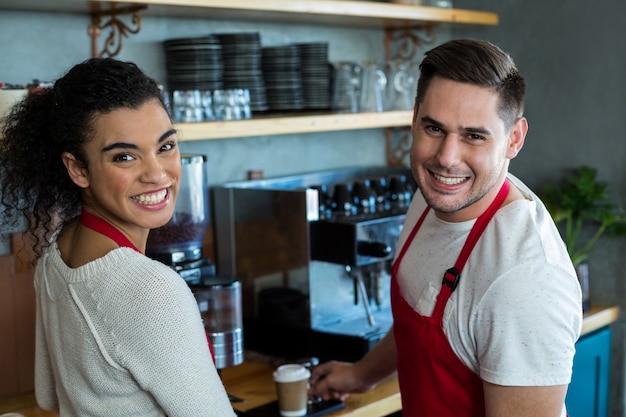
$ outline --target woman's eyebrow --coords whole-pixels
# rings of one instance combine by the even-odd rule
[[[171,136],[176,134],[178,132],[174,129],[171,129],[167,131],[159,138],[158,143],[165,141],[163,140],[166,140]]]
[[[134,144],[122,142],[117,142],[107,146],[102,149],[102,152],[107,152],[114,149],[138,149],[138,147]],[[170,129],[161,135],[158,140],[158,144],[166,140],[171,136],[177,133],[176,129]]]
[[[102,149],[102,152],[107,152],[114,149],[139,149],[136,145],[128,143],[122,142],[117,142],[107,146]]]

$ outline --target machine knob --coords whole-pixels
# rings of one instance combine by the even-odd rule
[[[376,211],[376,197],[371,187],[370,181],[366,179],[355,182],[354,187],[354,193],[355,199],[357,203],[358,212],[363,213],[371,213]]]
[[[339,183],[335,185],[334,195],[333,193],[334,201],[333,200],[334,207],[334,211],[339,214],[345,215],[349,215],[356,214],[356,207],[353,194],[353,185],[350,183]]]
[[[387,181],[385,177],[379,177],[370,179],[370,185],[372,190],[375,197],[377,207],[377,211],[383,211],[389,208],[388,190],[388,186]]]
[[[380,258],[384,258],[390,255],[393,249],[388,245],[384,243],[379,242],[363,241],[357,241],[357,254],[362,256],[366,256]]]
[[[406,175],[395,175],[390,178],[389,186],[391,205],[394,207],[408,207],[411,199],[411,188],[407,181]]]

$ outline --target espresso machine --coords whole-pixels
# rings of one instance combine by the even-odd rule
[[[393,324],[389,296],[391,262],[409,203],[416,188],[410,169],[394,167],[365,167],[308,173],[284,177],[225,183],[212,189],[218,270],[222,274],[238,276],[242,283],[243,313],[245,348],[266,354],[292,359],[313,355],[321,359],[358,360],[384,336]]]
[[[203,255],[202,242],[210,223],[208,182],[205,168],[206,156],[197,154],[182,154],[181,158],[182,174],[178,195],[173,216],[166,225],[150,231],[146,251],[147,256],[166,264],[176,271],[187,282],[195,297],[203,320],[204,326],[212,346],[217,370],[243,363],[243,324],[241,308],[241,283],[234,275],[217,275],[215,265],[209,258]]]

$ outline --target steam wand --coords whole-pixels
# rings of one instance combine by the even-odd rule
[[[346,266],[345,268],[347,275],[351,277],[356,283],[358,291],[360,294],[365,308],[368,321],[369,325],[372,326],[376,325],[375,320],[370,308],[369,304],[369,300],[363,279],[362,275],[359,271],[353,270],[351,266]]]

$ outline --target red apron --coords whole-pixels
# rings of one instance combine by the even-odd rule
[[[111,224],[104,220],[84,210],[81,212],[81,224],[86,227],[103,235],[109,238],[121,247],[128,247],[140,253],[142,253],[130,240]],[[215,357],[213,348],[208,334],[205,329],[205,334],[211,355],[214,364],[215,362]]]
[[[394,322],[393,328],[397,351],[397,365],[403,415],[407,417],[445,417],[450,416],[485,417],[483,385],[482,380],[459,359],[452,349],[443,330],[443,313],[448,300],[458,283],[462,269],[477,240],[492,217],[502,204],[508,193],[508,183],[505,181],[496,197],[487,210],[476,221],[457,260],[454,268],[450,268],[444,275],[441,289],[431,316],[425,317],[416,312],[401,295],[397,279],[399,266],[429,210],[427,206],[400,251],[392,269],[391,298]]]

